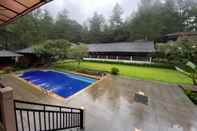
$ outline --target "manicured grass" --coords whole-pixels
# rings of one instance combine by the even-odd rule
[[[81,69],[86,69],[102,71],[110,72],[111,68],[113,67],[117,67],[120,71],[120,75],[134,78],[133,77],[145,80],[152,80],[164,82],[168,83],[183,84],[192,84],[192,80],[191,79],[175,70],[169,69],[160,68],[146,67],[141,67],[130,65],[113,64],[109,64],[92,62],[81,62],[80,66],[79,66],[77,62],[72,62],[62,61],[56,63],[53,68],[60,70],[72,70],[76,69],[80,67]]]

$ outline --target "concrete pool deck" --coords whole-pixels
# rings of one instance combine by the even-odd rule
[[[110,76],[106,79],[81,93],[78,95],[67,101],[48,96],[31,88],[27,83],[23,83],[10,75],[7,75],[1,80],[4,84],[13,88],[14,90],[14,95],[15,99],[52,104],[64,105],[68,106],[77,107],[84,107],[86,112],[85,120],[86,124],[85,131],[197,131],[197,107],[187,98],[179,87],[175,85],[163,84],[158,82],[154,82],[139,80],[128,79],[122,77]],[[136,102],[134,98],[136,92],[140,92],[139,91],[144,93],[148,98],[148,105],[141,104]]]

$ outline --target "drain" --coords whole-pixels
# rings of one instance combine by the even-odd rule
[[[136,93],[135,94],[134,98],[135,102],[140,103],[146,105],[148,105],[148,97],[144,95]]]

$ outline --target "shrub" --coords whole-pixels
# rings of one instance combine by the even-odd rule
[[[24,64],[18,64],[14,66],[15,70],[21,70],[28,69],[28,65]]]
[[[92,62],[95,63],[93,62],[99,63],[112,64],[127,65],[136,66],[145,67],[160,68],[170,69],[174,69],[174,66],[170,64],[166,63],[151,63],[149,64],[145,63],[141,64],[137,63],[127,63],[119,62],[105,61],[97,61],[91,60],[93,61],[83,60],[88,62]]]
[[[192,91],[191,89],[188,89],[184,90],[185,93],[193,103],[197,105],[197,93]]]
[[[16,70],[12,67],[5,67],[4,69],[3,67],[3,72],[6,73],[10,73]]]
[[[106,72],[95,70],[85,69],[79,68],[74,71],[76,72],[90,75],[100,76],[104,74],[106,74]]]
[[[116,75],[120,74],[119,73],[119,69],[115,67],[112,67],[111,70],[111,74]]]

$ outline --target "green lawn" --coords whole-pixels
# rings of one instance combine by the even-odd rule
[[[113,66],[119,68],[120,72],[120,75],[124,76],[137,78],[145,80],[154,80],[168,83],[187,84],[192,84],[192,82],[189,78],[175,70],[169,69],[160,68],[146,67],[141,67],[130,65],[111,64],[100,63],[90,62],[81,62],[80,67],[80,68],[84,69],[88,69],[101,71],[105,71],[109,72]],[[69,61],[70,62],[65,61],[61,61],[56,63],[53,68],[57,69],[58,70],[73,70],[77,68],[78,66],[79,65],[75,62]]]

